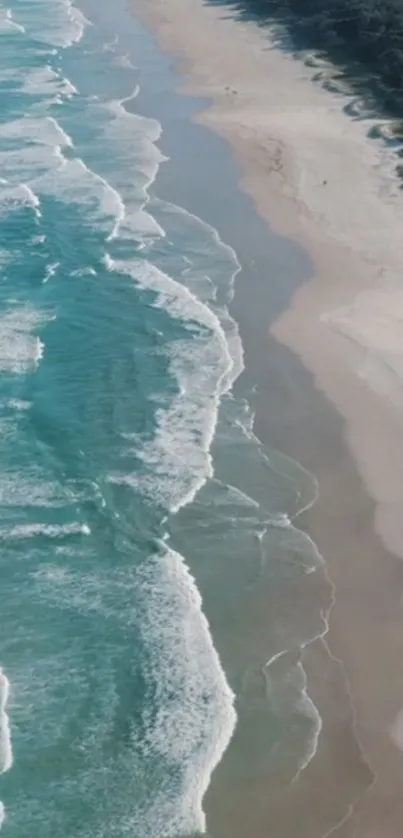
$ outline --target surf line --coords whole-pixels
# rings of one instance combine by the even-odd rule
[[[4,673],[0,666],[0,776],[11,768],[13,760],[11,742],[11,736],[8,716],[6,710],[10,688],[9,680]],[[4,806],[0,800],[0,830],[6,816]]]

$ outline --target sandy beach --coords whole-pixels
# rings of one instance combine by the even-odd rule
[[[270,789],[262,771],[245,790],[239,782],[236,796],[225,772],[218,770],[205,802],[212,834],[239,836],[264,834],[369,838],[398,838],[403,820],[403,719],[403,608],[403,528],[401,512],[403,499],[403,352],[401,275],[403,268],[403,194],[394,175],[394,157],[382,141],[367,138],[374,125],[383,130],[381,120],[351,118],[361,106],[344,92],[331,93],[312,78],[318,71],[276,47],[268,31],[235,19],[233,7],[193,0],[134,0],[134,8],[156,34],[163,49],[178,59],[184,92],[204,97],[212,104],[197,118],[228,140],[241,172],[240,183],[272,230],[296,240],[309,254],[313,267],[311,278],[293,295],[292,304],[270,329],[275,339],[296,353],[312,376],[313,385],[333,404],[334,420],[317,416],[315,400],[295,399],[286,432],[274,426],[278,442],[319,478],[320,500],[302,519],[325,558],[335,594],[327,637],[310,646],[304,657],[310,693],[322,712],[323,729],[316,757],[292,786]],[[276,422],[260,413],[257,419],[259,434]]]

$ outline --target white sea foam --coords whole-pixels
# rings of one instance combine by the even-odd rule
[[[43,353],[43,345],[35,331],[44,319],[40,313],[26,306],[20,306],[11,309],[0,317],[0,370],[4,372],[24,373],[35,368]]]
[[[72,141],[68,134],[65,132],[53,117],[49,116],[39,118],[35,117],[25,116],[20,119],[13,120],[0,125],[0,140],[7,139],[12,139],[21,140],[22,145],[31,142],[47,146],[65,146],[72,147]]]
[[[303,684],[299,699],[296,705],[296,711],[300,713],[312,721],[313,728],[308,746],[304,755],[298,767],[297,774],[293,777],[293,782],[295,782],[311,761],[315,755],[317,751],[319,740],[323,725],[322,718],[316,706],[310,697],[307,690],[307,677],[301,661],[297,664]]]
[[[25,31],[24,27],[19,23],[14,20],[11,9],[2,7],[0,7],[0,33],[8,33],[13,32],[20,33],[24,33]]]
[[[244,353],[237,322],[229,315],[228,305],[233,299],[235,280],[241,268],[235,250],[221,240],[215,228],[182,208],[164,201],[154,198],[151,204],[152,210],[156,209],[168,231],[169,238],[178,234],[182,237],[186,236],[186,248],[183,253],[183,260],[186,266],[181,272],[180,283],[186,287],[215,313],[223,329],[233,363],[232,380],[236,379],[244,368]]]
[[[12,765],[12,754],[10,730],[8,717],[6,713],[6,708],[9,695],[9,681],[0,666],[0,774],[9,770]]]
[[[50,264],[46,267],[46,271],[43,280],[42,279],[43,284],[47,283],[51,278],[55,276],[60,266],[60,262],[55,262],[57,263]]]
[[[161,834],[172,835],[206,829],[202,802],[212,771],[228,745],[235,723],[234,699],[214,648],[198,591],[181,557],[166,546],[150,583],[144,633],[150,636],[154,657],[152,662],[160,696],[156,718],[148,717],[146,749],[174,762],[184,777],[178,798],[156,800],[147,833],[152,835],[156,818],[163,828]],[[212,469],[210,449],[216,426],[219,402],[243,364],[235,327],[224,307],[210,308],[193,289],[140,260],[127,263],[108,261],[108,268],[129,273],[139,285],[156,292],[155,305],[163,307],[187,329],[189,335],[171,348],[170,367],[178,382],[178,394],[167,411],[157,414],[158,426],[155,442],[143,448],[143,457],[149,473],[141,487],[174,511],[192,499]],[[39,212],[41,195],[52,195],[69,204],[79,204],[95,224],[106,224],[110,239],[164,237],[164,230],[146,210],[147,190],[164,158],[155,146],[162,130],[158,122],[127,113],[124,100],[106,105],[110,118],[104,125],[103,143],[111,145],[110,161],[119,156],[120,176],[94,174],[81,159],[65,159],[61,149],[72,146],[72,140],[54,120],[22,119],[7,125],[1,135],[13,148],[0,151],[0,164],[16,190],[21,188],[21,173],[35,210]],[[80,39],[85,22],[76,17],[72,3],[55,0],[53,7],[59,13],[42,18],[42,32],[37,27],[38,12],[44,7],[43,0],[33,0],[24,21],[30,35],[47,44],[65,46]],[[13,312],[7,313],[5,326],[12,338],[3,341],[0,321],[0,369],[24,371],[32,354],[32,331],[19,328]],[[17,524],[0,528],[0,539],[57,538],[90,533],[87,526],[76,522],[63,525]],[[25,92],[55,96],[63,95],[58,79],[50,68],[25,81]],[[24,503],[24,491],[14,487],[9,494],[9,503]],[[134,185],[128,174],[134,165],[139,175]],[[164,608],[169,616],[161,629],[159,618]],[[213,245],[223,246],[216,236],[213,230]],[[34,495],[31,500],[41,502],[40,496]],[[12,358],[5,354],[10,347]]]
[[[154,180],[161,164],[165,159],[156,144],[161,135],[161,126],[158,121],[131,113],[125,109],[124,104],[132,100],[137,96],[139,89],[137,85],[128,97],[99,105],[103,113],[107,112],[109,116],[107,121],[103,120],[102,144],[108,143],[114,150],[114,158],[118,151],[120,167],[119,173],[110,176],[124,203],[125,211],[117,221],[109,239],[119,238],[137,239],[142,236],[149,237],[164,237],[164,230],[144,208],[148,200],[148,188]],[[136,169],[135,183],[127,179],[122,173],[129,170],[134,165]]]
[[[13,757],[11,739],[11,734],[9,720],[6,710],[9,694],[9,681],[0,666],[0,774],[4,773],[12,767]],[[5,811],[4,806],[0,800],[0,830],[5,818]]]
[[[115,63],[116,65],[121,67],[130,69],[137,72],[138,68],[131,62],[129,54],[125,54],[123,55],[119,55],[115,57]]]
[[[48,602],[86,614],[96,614],[113,621],[112,626],[121,622],[126,634],[128,626],[133,625],[140,634],[145,653],[143,659],[144,677],[153,695],[153,701],[142,706],[142,723],[133,727],[128,758],[133,765],[139,764],[145,775],[152,770],[153,786],[145,798],[137,800],[132,812],[124,815],[124,827],[119,824],[122,834],[135,834],[141,838],[154,834],[169,837],[206,830],[202,802],[212,772],[229,743],[235,724],[234,696],[226,681],[202,608],[202,602],[194,582],[181,557],[163,542],[158,553],[146,558],[140,569],[114,569],[112,573],[88,572],[79,568],[73,555],[73,566],[68,562],[45,563],[34,572],[32,579],[37,594]],[[121,753],[119,757],[126,766],[125,755]],[[136,604],[133,609],[133,592]]]
[[[111,161],[115,158],[117,149],[120,161],[132,167],[134,162],[141,178],[136,177],[137,189],[131,181],[128,188],[125,174],[116,189],[106,178],[90,169],[82,159],[66,160],[62,149],[73,146],[71,138],[52,117],[43,118],[39,114],[44,103],[46,108],[60,94],[71,95],[75,89],[62,77],[49,66],[34,71],[25,78],[22,90],[35,94],[39,91],[50,94],[42,105],[35,105],[32,114],[0,126],[0,140],[8,141],[7,146],[0,149],[0,165],[8,180],[7,191],[3,190],[3,206],[6,211],[12,206],[19,207],[22,198],[21,179],[32,194],[45,193],[70,203],[84,205],[90,212],[92,222],[109,226],[109,240],[115,239],[118,235],[133,238],[164,236],[164,231],[144,209],[147,198],[146,188],[154,178],[163,157],[154,144],[160,134],[161,128],[158,122],[127,113],[122,104],[136,95],[137,89],[126,99],[109,103],[102,108],[108,110],[110,120],[100,120],[105,127],[102,145],[107,139],[111,144]],[[132,198],[127,214],[119,186]],[[39,197],[36,197],[35,207],[39,216]],[[11,185],[18,186],[18,191],[13,193]],[[121,160],[123,145],[125,150],[125,159]],[[32,0],[38,5],[42,0]]]
[[[112,232],[124,217],[125,208],[119,193],[104,178],[90,170],[80,158],[65,160],[64,165],[55,170],[50,170],[42,175],[34,184],[38,190],[51,195],[66,203],[79,205],[85,213],[88,221],[100,228],[104,227],[106,232],[112,228]]]
[[[31,402],[15,398],[13,398],[6,401],[5,406],[9,407],[17,411],[23,411],[28,410],[31,406]],[[4,406],[4,403],[0,403],[0,407]]]
[[[156,145],[161,136],[162,130],[161,124],[157,120],[129,112],[125,109],[124,104],[135,99],[139,91],[137,84],[131,94],[122,100],[116,100],[106,103],[103,107],[107,110],[111,118],[104,124],[104,137],[112,142],[124,155],[124,162],[136,162],[136,176],[143,174],[145,178],[145,186],[153,182],[160,165],[166,159]]]
[[[165,159],[155,144],[161,133],[161,125],[155,120],[129,113],[124,107],[124,103],[134,99],[138,92],[137,86],[129,96],[124,99],[98,103],[98,96],[92,105],[94,120],[99,120],[100,132],[99,140],[100,156],[105,162],[107,171],[100,173],[92,172],[92,177],[104,186],[110,192],[115,194],[116,213],[115,220],[109,235],[109,241],[119,237],[134,241],[164,236],[164,230],[144,208],[148,200],[147,189],[155,178],[161,162]],[[127,172],[132,169],[134,164],[136,171],[136,179],[127,178]],[[119,163],[118,169],[110,168],[116,159]]]
[[[271,697],[274,712],[287,720],[289,715],[302,717],[308,720],[311,728],[308,735],[308,741],[303,754],[298,762],[296,772],[290,782],[295,783],[316,754],[320,735],[322,728],[322,719],[316,706],[307,693],[307,676],[300,660],[288,660],[289,650],[285,649],[274,654],[265,665],[265,675],[269,680]],[[275,676],[271,671],[280,661],[280,668]]]
[[[157,294],[156,304],[183,323],[188,322],[193,331],[191,340],[177,341],[172,349],[170,369],[179,384],[179,394],[173,401],[170,409],[157,413],[158,430],[154,442],[137,447],[138,454],[149,468],[147,475],[115,475],[110,479],[131,484],[150,494],[173,512],[192,500],[207,478],[213,474],[210,450],[216,427],[220,398],[230,387],[243,368],[243,350],[237,326],[224,307],[215,305],[215,296],[210,283],[203,303],[199,296],[200,282],[191,263],[186,277],[177,282],[144,260],[133,261],[129,264],[114,262],[107,257],[106,262],[109,269],[130,272],[134,279],[144,287],[154,290]],[[226,276],[227,290],[231,296],[234,278],[240,267],[233,250],[223,245],[215,230],[184,211],[177,210],[178,215],[192,221],[198,233],[203,232],[206,242],[202,247],[204,265],[207,253],[212,261],[212,251],[223,258],[223,272]],[[208,336],[196,335],[194,329],[201,326],[208,330]],[[170,212],[178,209],[170,206]]]
[[[61,155],[61,150],[59,146],[50,148],[44,144],[39,143],[35,145],[25,146],[6,151],[0,148],[0,166],[8,181],[8,186],[13,185],[18,188],[24,183],[30,186],[35,192],[35,182],[39,177],[48,173],[51,168],[58,169],[62,166],[64,161]]]
[[[210,280],[208,297],[200,300],[200,284],[195,279],[194,263],[189,259],[187,274],[178,282],[146,261],[116,262],[106,256],[107,269],[130,274],[137,283],[156,292],[157,296],[155,304],[166,310],[183,324],[188,323],[192,333],[191,340],[176,341],[171,351],[170,370],[177,379],[179,391],[169,410],[157,412],[158,430],[153,443],[142,444],[140,456],[149,470],[144,476],[111,474],[111,480],[132,484],[153,496],[155,500],[174,511],[192,500],[207,478],[213,474],[210,450],[216,427],[220,398],[243,369],[243,351],[237,327],[225,307],[215,305],[215,286]],[[132,159],[132,139],[137,136],[138,162],[144,173],[145,180],[142,188],[141,201],[147,200],[147,189],[163,158],[153,144],[160,138],[160,123],[140,118],[127,112],[123,104],[134,96],[108,106],[114,117],[105,130],[105,136],[113,141]],[[222,243],[214,229],[188,213],[165,203],[164,208],[174,212],[197,228],[198,242],[202,232],[206,241],[203,252],[204,269],[203,280],[206,284],[206,255],[209,255],[211,265],[221,255],[227,276],[227,299],[231,298],[234,278],[240,267],[233,250]],[[138,237],[139,213],[127,212],[128,203],[122,183],[118,189],[125,197],[126,211],[124,222],[116,226],[115,233],[124,236],[125,229],[133,235],[133,229],[128,222],[129,217]],[[140,213],[145,217],[152,220],[151,233],[164,231],[141,206]]]
[[[151,204],[153,210],[157,211],[158,216],[162,215],[163,223],[170,231],[172,235],[179,234],[183,236],[183,230],[187,233],[186,249],[183,255],[184,260],[188,267],[183,272],[183,284],[187,284],[186,276],[197,296],[210,305],[216,301],[217,291],[227,304],[233,300],[235,280],[241,268],[236,252],[232,247],[222,241],[217,231],[214,227],[183,208],[157,198],[153,197]]]
[[[77,547],[73,551],[66,544],[55,545],[53,549],[58,563],[48,563],[41,565],[33,572],[32,577],[35,583],[37,593],[42,598],[64,608],[67,606],[80,613],[86,615],[95,613],[109,618],[115,622],[122,620],[126,628],[130,619],[121,597],[123,585],[126,592],[131,590],[132,586],[131,580],[124,573],[121,580],[119,576],[103,575],[98,571],[94,573],[74,570],[77,558]],[[116,611],[116,596],[120,604],[120,609]],[[68,564],[72,559],[74,563],[73,568]]]
[[[28,184],[21,184],[21,186],[17,187],[17,191],[19,188],[21,192],[26,195],[27,200],[27,204],[33,208],[37,217],[41,217],[40,202],[39,198],[33,191]]]
[[[81,10],[70,0],[68,0],[67,6],[69,21],[72,27],[75,27],[75,32],[70,34],[70,44],[63,44],[63,46],[71,45],[72,43],[76,43],[80,41],[83,35],[85,28],[92,25],[90,21],[85,16]]]
[[[40,523],[26,524],[21,524],[9,527],[0,527],[0,540],[17,540],[44,536],[50,538],[61,538],[72,535],[90,535],[89,525],[76,522],[62,525],[49,525]]]
[[[0,667],[0,773],[3,773],[10,769],[12,764],[12,760],[11,739],[7,714],[6,713],[6,709],[9,693],[9,683],[7,678]]]
[[[72,496],[57,483],[48,482],[39,470],[32,468],[28,473],[26,469],[23,474],[20,470],[15,472],[3,470],[0,476],[0,505],[2,509],[9,507],[16,508],[20,507],[24,509],[28,507],[48,508],[65,507],[73,502]],[[13,400],[6,405],[17,410],[26,410],[30,403]]]
[[[12,199],[9,185],[13,185],[18,190],[24,190],[30,193],[34,206],[39,209],[39,201],[37,185],[42,177],[49,177],[51,172],[55,170],[59,172],[68,164],[62,153],[63,148],[72,146],[72,140],[53,117],[34,117],[29,116],[0,125],[0,167],[6,178],[0,191],[0,199],[5,196],[6,208]],[[5,141],[6,148],[2,148],[2,141]]]
[[[125,217],[125,207],[120,194],[105,178],[91,170],[81,158],[65,159],[62,148],[72,148],[73,144],[72,139],[53,117],[28,116],[0,126],[0,139],[14,140],[18,143],[17,147],[6,151],[0,150],[0,164],[8,179],[7,184],[0,191],[0,202],[7,211],[13,204],[18,209],[24,189],[31,197],[31,205],[35,207],[39,215],[39,198],[37,193],[50,195],[69,204],[78,204],[87,211],[88,222],[105,227],[110,231],[109,238],[115,237]],[[21,178],[26,182],[21,185]],[[30,203],[25,199],[22,203]]]
[[[222,495],[214,495],[214,506],[217,507],[231,505],[235,505],[239,508],[240,506],[255,510],[260,509],[260,504],[253,498],[241,490],[239,487],[223,483],[216,479],[215,482],[217,486],[221,487],[224,491]],[[263,530],[262,534],[267,531]]]
[[[10,250],[2,249],[0,247],[0,269],[2,269],[6,268],[8,264],[12,263],[13,259],[13,254]],[[0,194],[1,192],[1,187],[0,189]]]
[[[102,49],[103,52],[114,52],[115,49],[119,42],[119,36],[116,34],[111,42],[106,42],[108,43],[103,44]]]
[[[307,677],[302,660],[304,650],[320,639],[327,649],[326,639],[329,629],[330,613],[335,601],[335,588],[327,573],[325,562],[316,545],[307,533],[297,529],[288,518],[284,523],[290,539],[289,547],[301,557],[306,573],[312,573],[320,566],[325,569],[325,575],[329,585],[330,593],[328,605],[319,611],[320,629],[317,633],[296,644],[292,658],[298,652],[298,660],[293,662],[286,668],[285,675],[288,688],[292,687],[292,712],[304,717],[311,723],[309,738],[305,751],[298,763],[292,782],[296,782],[302,773],[316,755],[323,724],[319,710],[309,695]],[[275,654],[268,660],[265,666],[266,672],[282,658],[286,658],[291,649],[286,648]],[[280,525],[274,522],[275,527]],[[327,650],[331,658],[331,653]]]
[[[85,267],[75,270],[71,272],[70,276],[76,277],[95,276],[96,274],[96,270],[90,266]]]
[[[44,67],[31,70],[23,75],[21,90],[28,95],[37,96],[41,95],[46,97],[47,103],[55,101],[55,99],[60,97],[68,99],[78,94],[76,87],[72,84],[70,80],[58,73],[48,65]]]
[[[229,744],[235,725],[234,695],[227,682],[212,640],[207,620],[202,610],[202,601],[194,581],[181,556],[163,543],[161,556],[148,560],[144,570],[145,613],[140,627],[150,656],[150,663],[157,688],[156,703],[152,710],[145,706],[143,712],[146,732],[142,745],[145,756],[155,756],[181,774],[179,794],[157,796],[145,817],[149,822],[149,831],[142,825],[142,834],[158,834],[166,836],[204,832],[206,827],[202,803],[212,772]],[[139,826],[134,815],[133,829]]]
[[[38,218],[41,216],[39,196],[37,196],[28,184],[22,184],[14,185],[4,181],[0,186],[0,214],[6,215],[10,212],[19,210],[24,207],[30,207]]]
[[[29,36],[41,43],[53,47],[66,48],[80,41],[86,28],[90,23],[71,0],[54,0],[50,3],[46,0],[32,0],[24,5],[20,12],[19,18]]]
[[[158,502],[173,512],[191,501],[204,483],[213,473],[210,449],[216,427],[220,397],[231,386],[234,366],[224,331],[216,314],[203,303],[188,289],[146,261],[132,259],[130,263],[114,261],[106,257],[107,269],[129,274],[141,287],[156,291],[156,304],[168,312],[182,323],[192,327],[191,338],[175,341],[170,350],[170,370],[178,381],[179,393],[173,400],[169,409],[156,411],[157,430],[153,441],[144,443],[137,454],[148,468],[144,475],[112,475],[110,480],[132,484],[149,494]]]

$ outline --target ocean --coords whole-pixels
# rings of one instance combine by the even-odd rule
[[[135,105],[139,95],[147,102],[147,78],[155,45],[132,17],[134,51],[125,49],[119,28],[129,13],[81,9],[68,0],[16,0],[0,9],[0,451],[0,801],[1,833],[10,838],[72,838],[193,836],[208,829],[203,801],[214,771],[226,754],[234,771],[248,757],[275,777],[295,778],[315,753],[322,719],[309,696],[300,654],[306,644],[327,630],[328,603],[312,609],[310,580],[323,561],[311,539],[297,528],[297,515],[316,501],[316,479],[290,458],[262,443],[254,433],[253,389],[232,388],[242,378],[245,362],[242,341],[231,307],[241,264],[239,256],[209,221],[158,195],[158,171],[171,163],[159,148],[164,125],[153,114],[153,98],[150,94],[146,114]],[[262,636],[256,614],[268,625]]]

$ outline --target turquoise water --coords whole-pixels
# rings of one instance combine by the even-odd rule
[[[242,681],[250,663],[250,646],[235,653],[227,639],[247,630],[233,619],[245,592],[272,595],[271,638],[252,665],[299,646],[322,630],[316,615],[309,615],[302,630],[286,597],[276,606],[286,576],[307,574],[322,562],[310,541],[291,525],[291,517],[315,499],[315,481],[296,464],[262,446],[253,434],[253,415],[246,399],[235,400],[230,388],[243,369],[243,352],[238,330],[228,311],[240,265],[236,254],[207,223],[158,197],[158,184],[150,191],[164,158],[157,147],[163,125],[135,113],[139,73],[111,27],[110,37],[67,0],[14,0],[9,8],[0,8],[0,457],[0,601],[0,822],[10,838],[192,835],[206,829],[203,796],[242,715]],[[321,722],[306,693],[302,667],[294,661],[278,678],[277,692],[265,708],[270,739],[286,737],[297,771],[310,756]],[[292,719],[295,739],[290,745],[288,720]]]

